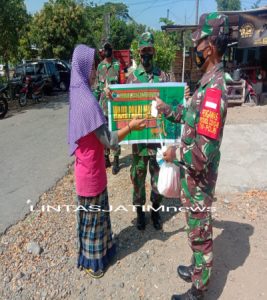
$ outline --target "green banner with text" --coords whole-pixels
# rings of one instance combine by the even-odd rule
[[[156,117],[151,116],[152,102],[156,96],[160,98],[174,109],[174,111],[179,104],[184,104],[184,95],[185,83],[168,82],[167,83],[118,84],[109,86],[112,93],[113,100],[109,102],[109,128],[111,131],[115,131],[126,126],[132,118],[147,118],[147,123],[146,128],[142,131],[133,131],[120,143],[124,144],[145,143],[159,143],[161,141],[167,144],[170,143],[176,143],[180,140],[182,128],[182,125],[169,122],[161,113]]]

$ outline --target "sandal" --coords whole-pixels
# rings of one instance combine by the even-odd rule
[[[85,272],[91,276],[92,278],[97,279],[98,279],[104,276],[104,271],[100,270],[99,270],[95,272],[91,269],[85,269]]]

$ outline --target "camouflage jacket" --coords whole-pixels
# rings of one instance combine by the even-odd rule
[[[117,60],[113,59],[111,63],[107,63],[103,61],[98,65],[96,77],[96,83],[95,87],[94,92],[95,97],[97,98],[102,108],[105,115],[106,116],[108,116],[108,99],[105,93],[104,88],[108,86],[110,84],[115,84],[119,83],[119,78],[120,64]]]
[[[132,72],[129,76],[127,80],[127,83],[153,83],[166,82],[167,80],[166,74],[162,71],[155,67],[153,69],[151,73],[147,73],[144,69],[142,65],[139,66],[139,67]],[[160,144],[147,144],[141,143],[143,144],[133,144],[132,149],[132,153],[135,154],[142,156],[156,155],[157,150],[160,146]]]
[[[206,190],[206,193],[211,194],[214,192],[217,176],[217,172],[220,159],[220,148],[227,111],[226,86],[222,63],[221,63],[214,66],[213,68],[203,75],[202,79],[198,83],[197,88],[190,102],[186,107],[181,105],[177,107],[177,112],[171,111],[170,107],[166,108],[165,115],[169,121],[183,123],[184,127],[181,142],[181,147],[179,150],[181,164],[184,164],[188,174],[193,177],[195,182],[199,186]],[[206,93],[209,88],[215,88],[221,92],[220,109],[221,122],[218,131],[219,134],[217,140],[198,133],[198,127],[202,106]]]

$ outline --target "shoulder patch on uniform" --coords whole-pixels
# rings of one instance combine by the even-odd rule
[[[207,88],[201,107],[200,116],[199,122],[197,128],[197,133],[208,137],[217,140],[219,137],[221,126],[221,118],[220,111],[222,92],[220,89],[212,88]]]

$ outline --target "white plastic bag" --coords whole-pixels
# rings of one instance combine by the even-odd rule
[[[157,187],[160,194],[167,198],[180,198],[180,170],[178,166],[177,166],[173,163],[166,162],[164,161],[160,167],[160,171],[159,174]]]

